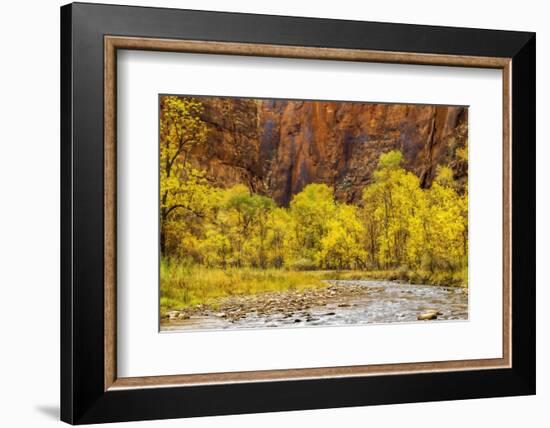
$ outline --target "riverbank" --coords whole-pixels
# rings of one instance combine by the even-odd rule
[[[403,269],[387,270],[361,271],[325,271],[327,279],[358,280],[368,279],[375,280],[399,281],[411,284],[421,284],[441,286],[456,287],[467,288],[468,280],[468,272],[466,268],[456,272],[440,271],[433,272],[424,270],[411,270],[404,268]]]
[[[323,281],[322,287],[314,288],[293,289],[255,294],[226,296],[221,298],[216,302],[188,306],[179,310],[169,311],[163,316],[164,320],[176,319],[185,320],[195,317],[203,317],[212,316],[229,320],[233,322],[253,313],[263,316],[268,316],[277,313],[289,316],[295,313],[303,313],[306,321],[310,318],[306,311],[313,307],[325,306],[329,304],[335,307],[345,307],[350,306],[344,302],[353,296],[364,295],[376,291],[380,291],[380,287],[373,286],[367,287],[355,285],[348,281],[346,285],[334,283],[330,281]]]
[[[192,266],[178,265],[162,262],[160,272],[160,303],[161,315],[170,310],[185,308],[191,306],[210,304],[212,305],[221,298],[236,295],[254,295],[277,291],[298,290],[309,288],[322,288],[328,285],[321,280],[328,279],[323,272],[301,271],[292,271],[280,269],[262,269],[242,268],[216,269],[199,266]]]
[[[163,261],[161,265],[160,274],[161,283],[160,290],[160,308],[161,316],[165,316],[170,311],[178,310],[201,305],[208,305],[215,307],[221,299],[233,296],[253,296],[272,292],[295,291],[311,289],[320,289],[328,287],[327,280],[374,280],[397,281],[416,284],[423,284],[465,287],[466,271],[456,273],[412,271],[406,269],[379,271],[294,271],[282,269],[259,269],[245,268],[215,269],[198,266],[190,266],[167,263]]]
[[[468,299],[467,290],[462,288],[398,283],[393,281],[337,280],[325,280],[326,286],[319,288],[310,288],[262,293],[254,295],[237,295],[224,297],[217,300],[215,304],[201,304],[167,312],[161,317],[161,330],[166,331],[205,329],[289,327],[375,323],[408,322],[436,320],[466,320],[468,315]]]

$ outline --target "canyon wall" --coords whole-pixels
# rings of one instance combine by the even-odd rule
[[[287,205],[293,195],[301,191],[305,185],[314,182],[326,183],[334,188],[337,200],[348,202],[359,202],[364,186],[371,182],[380,154],[395,149],[401,150],[404,156],[404,167],[419,176],[423,187],[430,187],[438,164],[448,165],[453,169],[455,177],[464,187],[467,177],[467,162],[458,158],[454,152],[467,144],[467,131],[468,111],[466,107],[399,104],[385,104],[321,101],[264,100],[242,98],[198,97],[204,107],[202,118],[208,125],[208,143],[196,147],[191,154],[192,163],[207,171],[207,177],[216,185],[227,187],[243,182],[254,192],[271,196],[281,205]]]

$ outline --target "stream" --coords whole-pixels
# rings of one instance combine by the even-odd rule
[[[216,310],[206,307],[171,312],[167,319],[162,320],[161,331],[179,331],[190,330],[322,326],[359,325],[373,323],[416,322],[430,322],[444,320],[468,320],[468,296],[467,289],[441,286],[408,284],[391,281],[357,280],[330,280],[328,287],[295,291],[275,292],[252,296],[233,296],[222,299]],[[432,319],[419,321],[422,314],[433,313]]]

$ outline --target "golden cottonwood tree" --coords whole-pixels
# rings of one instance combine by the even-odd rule
[[[202,172],[191,166],[187,159],[190,152],[195,146],[206,143],[207,127],[200,117],[203,110],[202,104],[194,98],[171,96],[161,97],[160,132],[160,234],[161,253],[165,253],[167,230],[171,227],[176,229],[181,228],[181,224],[175,225],[170,221],[178,211],[183,211],[183,215],[190,215],[196,217],[202,217],[208,205],[208,198],[210,190]]]
[[[231,233],[233,242],[236,244],[236,250],[234,254],[235,264],[238,268],[246,264],[255,267],[259,267],[263,268],[267,267],[267,237],[268,223],[270,214],[275,207],[273,200],[267,197],[250,193],[245,187],[245,191],[237,192],[230,197],[227,202],[225,207],[234,219]]]
[[[242,183],[225,189],[210,185],[204,172],[193,166],[188,160],[191,150],[207,142],[207,126],[201,118],[203,105],[194,97],[162,97],[160,124],[160,233],[162,257],[168,262],[183,266],[202,265],[214,268],[230,269],[251,268],[259,269],[280,268],[295,270],[315,269],[408,270],[452,273],[467,266],[468,238],[468,193],[454,179],[452,169],[439,165],[432,188],[422,189],[417,176],[402,167],[403,155],[398,151],[391,151],[381,155],[371,183],[364,187],[361,202],[356,205],[337,202],[334,197],[334,189],[326,184],[312,183],[293,196],[289,207],[279,207],[270,197],[254,193]],[[455,154],[463,162],[467,162],[467,148]]]
[[[376,181],[364,189],[363,200],[365,208],[364,215],[367,225],[367,249],[377,256],[371,259],[377,266],[384,268],[399,266],[407,261],[410,256],[415,256],[417,251],[411,251],[407,244],[422,241],[422,230],[418,223],[424,204],[422,190],[419,184],[419,179],[413,174],[401,168],[402,154],[398,151],[392,151],[380,156],[379,163],[374,175]]]
[[[445,270],[452,270],[462,266],[467,256],[467,197],[461,197],[454,188],[454,182],[450,168],[446,167],[439,167],[432,187],[428,193],[428,214],[426,218],[426,226],[427,234],[426,238],[427,254],[431,257],[428,261],[432,270],[437,268]]]
[[[318,258],[321,266],[328,269],[363,269],[366,265],[366,258],[367,254],[364,241],[365,227],[357,215],[358,208],[354,206],[345,204],[339,204],[337,208],[336,215],[328,221],[326,234],[321,240],[321,247]]]
[[[315,261],[321,248],[321,240],[327,233],[329,220],[332,219],[336,211],[336,205],[334,200],[333,189],[325,184],[309,184],[299,193],[292,198],[290,205],[290,214],[292,223],[291,228],[291,233],[288,238],[291,242],[289,246],[292,251],[292,256],[296,259],[307,260],[311,262]]]
[[[380,156],[379,164],[375,173],[375,181],[364,189],[363,198],[363,220],[365,227],[365,243],[371,265],[383,269],[403,267],[418,269],[453,271],[466,266],[467,260],[467,191],[462,196],[458,193],[451,169],[445,166],[438,166],[435,180],[430,189],[421,189],[417,176],[401,168],[402,154],[396,150]]]
[[[200,259],[209,266],[236,267],[243,267],[247,266],[263,268],[267,268],[271,259],[273,251],[279,251],[277,240],[282,240],[274,224],[274,213],[277,207],[272,199],[261,195],[251,193],[245,185],[238,185],[231,188],[219,191],[210,201],[214,207],[210,210],[210,220],[205,226],[203,239],[201,243],[201,254]]]

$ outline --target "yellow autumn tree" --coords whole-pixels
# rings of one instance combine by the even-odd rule
[[[205,144],[207,137],[207,126],[201,119],[203,108],[202,104],[194,98],[173,96],[166,96],[161,98],[160,131],[160,242],[162,255],[166,252],[167,236],[172,229],[176,244],[182,232],[187,233],[184,227],[186,218],[203,218],[209,202],[210,189],[201,171],[193,167],[188,161],[188,156],[192,149],[198,145]]]
[[[321,241],[328,231],[328,224],[336,212],[336,205],[334,200],[333,189],[325,184],[308,184],[303,190],[292,198],[290,205],[290,213],[291,221],[288,238],[291,262],[297,262],[300,268],[308,268],[313,267],[318,258],[321,247]]]
[[[214,268],[253,269],[283,268],[293,270],[327,269],[388,270],[423,271],[446,274],[440,278],[448,278],[457,271],[466,272],[468,247],[468,193],[461,183],[455,181],[452,168],[439,165],[431,188],[423,189],[417,176],[403,168],[403,154],[396,150],[381,154],[370,184],[364,187],[361,201],[355,205],[335,201],[334,188],[322,183],[309,184],[291,198],[290,207],[278,206],[270,197],[253,192],[242,183],[225,189],[209,184],[204,173],[189,161],[192,150],[207,143],[207,127],[202,118],[203,106],[196,98],[168,96],[161,99],[160,133],[160,240],[162,255],[166,262],[184,266],[202,265]],[[461,162],[467,162],[467,148],[455,154]]]
[[[366,243],[367,251],[372,254],[370,262],[381,268],[397,267],[417,258],[419,249],[415,248],[415,244],[422,241],[422,230],[419,219],[424,206],[424,196],[420,187],[418,177],[402,168],[402,154],[398,151],[391,151],[381,155],[377,169],[374,174],[374,182],[364,189],[363,198],[364,209],[363,214],[366,225]]]
[[[231,232],[232,240],[236,247],[234,253],[236,267],[247,266],[267,268],[268,234],[268,223],[271,212],[275,208],[275,204],[272,199],[261,195],[250,193],[247,188],[245,191],[237,192],[229,198],[225,208],[232,214],[234,219]]]
[[[467,188],[461,196],[451,168],[438,165],[435,179],[430,189],[422,189],[417,176],[401,168],[402,156],[399,151],[392,151],[380,156],[379,163],[374,175],[374,182],[364,189],[362,218],[365,229],[365,245],[369,258],[370,266],[379,269],[401,268],[442,272],[454,272],[467,267],[468,240],[467,235],[468,201]]]
[[[444,165],[437,168],[436,177],[428,194],[428,213],[426,217],[426,229],[427,233],[425,241],[427,250],[428,261],[430,270],[455,270],[461,267],[466,263],[467,253],[467,194],[461,197],[455,189],[452,170]]]
[[[366,265],[366,258],[367,254],[364,241],[365,227],[358,217],[358,208],[354,206],[345,204],[339,204],[334,217],[328,221],[326,233],[321,240],[321,246],[318,257],[320,267],[328,269],[363,269]]]
[[[271,213],[268,225],[267,238],[268,258],[268,265],[277,268],[282,268],[284,265],[289,253],[289,242],[288,238],[289,234],[289,225],[291,222],[291,218],[288,210],[282,207],[276,207]]]

